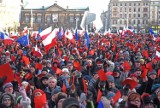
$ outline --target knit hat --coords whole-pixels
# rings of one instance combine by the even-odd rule
[[[154,70],[148,72],[148,76],[152,75],[154,75],[152,74],[157,75],[157,72]]]
[[[57,94],[57,93],[61,92],[61,88],[60,87],[56,87],[53,91],[52,89],[51,95]]]
[[[77,99],[72,97],[65,99],[62,104],[62,108],[69,108],[73,106],[75,106],[75,108],[79,108],[79,103]]]
[[[114,77],[111,75],[109,75],[107,76],[108,80],[106,81],[114,83]]]
[[[7,88],[8,87],[13,87],[13,85],[10,81],[9,83],[7,83],[3,85],[3,89]]]
[[[145,105],[149,103],[153,103],[153,100],[152,100],[150,95],[148,93],[144,93],[141,97],[142,97],[142,100],[144,104]]]
[[[109,100],[116,95],[115,94],[115,93],[111,91],[109,91],[107,95],[107,99],[109,99]]]

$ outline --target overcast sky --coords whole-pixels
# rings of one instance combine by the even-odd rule
[[[86,7],[88,6],[90,10],[91,11],[98,12],[102,12],[107,10],[107,5],[108,7],[109,0],[23,0],[25,1],[29,2],[28,3],[27,7],[35,7],[46,6],[54,4],[55,1],[57,1],[57,4],[65,8],[68,6],[70,8],[74,8],[78,7],[76,8]]]

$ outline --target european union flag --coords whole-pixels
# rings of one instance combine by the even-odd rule
[[[18,38],[17,42],[23,46],[25,46],[29,45],[29,36],[28,38],[29,35],[28,34],[23,36],[19,38]]]
[[[90,41],[90,39],[87,32],[85,32],[85,34],[86,46],[89,47]]]

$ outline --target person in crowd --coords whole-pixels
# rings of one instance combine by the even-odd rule
[[[138,93],[132,93],[128,95],[127,106],[127,108],[142,108],[143,107],[141,97]]]
[[[51,94],[53,90],[59,88],[57,89],[61,89],[61,87],[59,86],[57,86],[57,79],[53,77],[50,77],[48,80],[48,88],[47,86],[45,90],[44,90],[46,94],[47,98],[47,100],[51,99]]]
[[[14,108],[15,102],[15,101],[13,97],[10,93],[3,93],[0,98],[0,103],[4,104],[7,108]]]

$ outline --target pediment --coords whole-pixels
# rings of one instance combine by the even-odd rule
[[[56,4],[52,5],[45,10],[47,11],[65,11],[65,9],[60,6]]]

